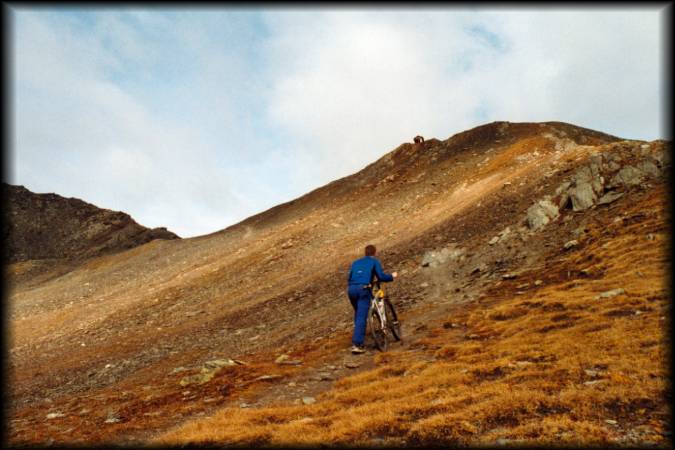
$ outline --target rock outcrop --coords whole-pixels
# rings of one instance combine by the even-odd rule
[[[6,206],[3,227],[3,236],[5,241],[4,254],[5,261],[9,263],[31,260],[61,258],[70,259],[85,258],[123,250],[135,247],[156,239],[176,239],[180,237],[164,228],[149,229],[138,224],[128,214],[100,208],[75,198],[65,198],[55,194],[36,194],[21,186],[15,186],[3,183]]]
[[[574,211],[582,211],[600,205],[604,205],[614,202],[623,196],[626,190],[633,188],[647,188],[649,180],[663,176],[670,163],[668,151],[662,141],[655,141],[650,144],[642,144],[638,141],[621,141],[602,146],[601,150],[590,155],[587,163],[579,168],[556,188],[553,196],[548,195],[537,201],[527,210],[527,222],[529,227],[535,231],[558,217],[566,209],[570,208]]]

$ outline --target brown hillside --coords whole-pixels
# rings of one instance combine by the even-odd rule
[[[518,124],[498,122],[420,145],[404,144],[362,170],[212,235],[180,240],[159,240],[119,253],[93,258],[65,275],[38,283],[15,282],[9,300],[10,350],[10,442],[15,444],[131,442],[312,443],[487,443],[499,439],[668,444],[665,317],[668,298],[665,274],[670,260],[666,250],[670,220],[664,174],[669,164],[668,143],[625,140],[560,122]],[[385,354],[348,355],[352,312],[345,295],[345,279],[349,264],[372,241],[386,270],[401,273],[388,290],[402,316],[406,338]],[[614,297],[594,297],[619,286],[624,291]],[[282,353],[299,365],[275,364]],[[556,205],[557,215],[545,216],[543,205]],[[317,404],[295,404],[310,395]]]

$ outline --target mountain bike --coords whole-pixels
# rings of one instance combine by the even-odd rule
[[[376,345],[380,351],[387,351],[389,338],[390,334],[396,341],[400,341],[402,338],[401,326],[396,312],[384,289],[379,282],[374,282],[371,287],[371,301],[368,316],[367,323]]]

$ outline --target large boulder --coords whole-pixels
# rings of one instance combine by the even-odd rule
[[[590,184],[593,190],[597,194],[602,194],[604,187],[604,179],[601,175],[600,170],[600,166],[592,161],[590,165],[582,167],[576,171],[572,178],[572,185],[581,185],[586,183]]]
[[[538,229],[544,226],[552,220],[559,216],[559,208],[546,198],[538,201],[527,210],[527,218],[528,226],[532,229]]]
[[[655,151],[652,155],[652,156],[659,164],[661,168],[663,168],[670,165],[670,152],[666,149],[660,148],[659,150]]]
[[[607,187],[629,186],[633,186],[638,185],[644,180],[645,176],[645,172],[632,165],[627,165],[622,168],[612,179]]]
[[[464,252],[464,249],[458,248],[455,243],[450,245],[439,250],[434,250],[426,252],[424,255],[421,263],[422,267],[437,267],[449,261],[458,259]]]
[[[660,171],[659,167],[649,158],[644,160],[638,165],[638,169],[650,176],[655,177],[660,176]]]
[[[599,155],[592,155],[590,164],[582,167],[577,170],[572,177],[572,180],[567,191],[572,203],[573,211],[579,211],[584,210],[592,206],[597,200],[598,196],[604,192],[604,179],[601,175],[601,166],[600,162],[603,158]],[[562,207],[567,204],[567,200],[562,195],[558,206]],[[558,188],[566,188],[565,183]]]
[[[593,188],[592,184],[585,181],[577,183],[574,187],[570,188],[569,195],[572,202],[573,210],[578,211],[584,210],[592,206],[596,202],[597,198],[596,192]]]
[[[602,168],[603,160],[603,154],[598,152],[593,152],[595,153],[592,153],[589,159],[590,160],[590,164],[591,170],[595,172],[594,173]]]

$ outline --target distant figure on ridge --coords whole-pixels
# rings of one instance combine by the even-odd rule
[[[365,256],[354,261],[351,266],[348,279],[348,295],[355,312],[354,319],[354,328],[352,340],[353,345],[351,349],[352,353],[365,353],[364,344],[366,328],[367,315],[370,307],[370,303],[372,295],[370,286],[376,276],[380,282],[392,282],[397,276],[397,271],[390,274],[383,271],[380,261],[375,257],[376,249],[372,244],[365,247]]]
[[[414,137],[414,143],[417,144],[424,143],[424,138],[422,136],[418,135]]]

